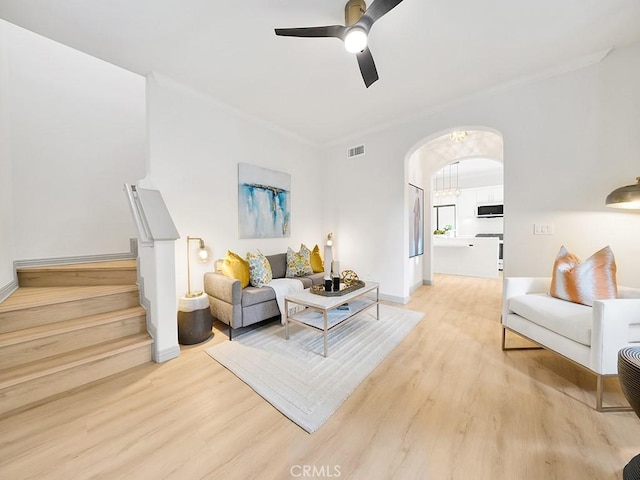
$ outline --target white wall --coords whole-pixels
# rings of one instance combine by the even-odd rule
[[[355,271],[361,278],[380,282],[381,294],[387,298],[401,302],[407,297],[412,278],[404,276],[408,261],[408,220],[406,212],[406,191],[409,178],[405,175],[404,160],[406,152],[416,140],[402,127],[392,132],[388,130],[374,134],[353,139],[337,146],[329,147],[326,154],[328,169],[332,171],[333,181],[327,186],[331,197],[351,191],[350,200],[339,203],[328,202],[328,217],[334,226],[333,231],[341,238],[341,266]],[[365,156],[346,159],[345,153],[348,146],[363,143],[367,144]]]
[[[380,279],[382,293],[400,298],[407,298],[411,279],[405,275],[407,248],[405,239],[407,228],[404,211],[406,182],[405,165],[412,152],[431,135],[457,125],[483,125],[499,131],[504,137],[505,231],[505,275],[550,275],[553,260],[562,243],[584,258],[606,244],[611,245],[618,259],[618,283],[640,287],[640,268],[636,238],[640,235],[640,214],[612,211],[604,207],[604,199],[611,190],[623,184],[630,184],[638,173],[640,138],[636,133],[640,128],[640,44],[613,52],[601,63],[545,80],[517,85],[503,90],[477,96],[423,115],[392,127],[336,142],[327,149],[327,159],[336,181],[331,187],[333,194],[348,188],[357,178],[363,194],[357,196],[356,207],[341,210],[339,218],[340,236],[346,236],[343,260],[349,259],[356,271],[371,272],[372,278]],[[366,143],[366,156],[353,161],[344,160],[344,152],[348,145]],[[555,236],[533,236],[533,223],[554,223]]]
[[[322,245],[330,226],[323,221],[323,203],[328,198],[324,193],[325,174],[318,148],[262,122],[230,109],[199,93],[156,75],[148,79],[149,125],[149,174],[146,180],[160,190],[182,238],[176,242],[176,296],[181,296],[187,291],[186,266],[186,236],[203,237],[215,258],[222,258],[229,249],[243,256],[249,251],[259,249],[265,254],[284,252],[290,247],[297,251],[301,242],[312,248],[317,243]],[[287,238],[267,239],[238,239],[238,163],[247,163],[291,174],[291,236]],[[202,289],[203,273],[213,268],[212,263],[200,265],[191,258],[192,290]],[[336,245],[340,245],[340,238],[336,238]]]
[[[623,285],[640,286],[640,264],[637,260],[640,229],[640,212],[622,213],[603,206],[606,195],[616,187],[633,183],[640,165],[640,138],[637,134],[640,124],[640,44],[614,52],[600,64],[528,87],[526,101],[520,102],[527,115],[516,116],[505,131],[505,246],[505,275],[551,275],[552,261],[562,243],[583,258],[610,244],[618,260],[618,282]],[[555,234],[551,236],[533,236],[533,223],[549,223],[555,225]],[[533,134],[534,142],[522,137],[528,133]]]
[[[0,287],[11,283],[14,279],[13,265],[14,255],[13,206],[12,170],[9,143],[10,139],[9,98],[9,88],[8,55],[7,48],[8,38],[7,31],[0,22],[0,146],[0,269]]]
[[[6,50],[10,98],[8,111],[10,126],[2,125],[3,136],[9,135],[13,210],[13,229],[2,206],[2,225],[15,237],[15,248],[11,260],[21,260],[129,252],[129,241],[135,234],[122,186],[145,175],[145,87],[144,78],[20,28],[2,21],[0,25]],[[3,158],[3,182],[7,180]],[[7,260],[3,254],[2,262],[4,271]]]

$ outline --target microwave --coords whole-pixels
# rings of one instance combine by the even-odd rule
[[[481,205],[477,205],[476,210],[476,217],[480,218],[484,218],[503,217],[503,204],[485,204]]]

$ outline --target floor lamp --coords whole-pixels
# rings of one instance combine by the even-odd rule
[[[200,343],[207,340],[213,336],[212,328],[213,322],[209,304],[208,296],[203,294],[203,291],[191,291],[191,283],[190,260],[191,256],[190,241],[199,241],[197,253],[198,259],[202,262],[209,261],[210,253],[204,243],[203,239],[198,237],[187,237],[187,261],[188,291],[183,297],[179,299],[178,306],[177,322],[178,332],[178,340],[180,344],[189,345]]]

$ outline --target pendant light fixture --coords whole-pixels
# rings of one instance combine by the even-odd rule
[[[608,195],[605,202],[606,206],[625,209],[640,209],[640,177],[636,177],[637,183],[633,185],[629,185],[617,188]]]
[[[436,172],[435,180],[434,197],[458,196],[460,194],[459,183],[459,161],[457,161],[446,165]],[[440,183],[440,176],[441,180],[441,186]],[[455,167],[455,173],[454,170],[454,165]],[[454,172],[455,174],[455,180],[454,177]]]
[[[442,184],[440,188],[437,184],[436,195],[436,196],[440,197],[445,195],[445,185],[444,170],[442,169],[437,172],[436,180],[442,173]]]
[[[450,194],[451,188],[451,165],[446,165],[443,170],[445,174],[447,177],[447,181],[446,185],[443,185],[444,191],[445,196]]]

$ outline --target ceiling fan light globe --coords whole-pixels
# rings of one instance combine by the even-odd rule
[[[353,53],[357,53],[363,51],[367,46],[367,34],[365,30],[361,28],[352,28],[346,35],[344,41],[345,47],[348,52]]]

